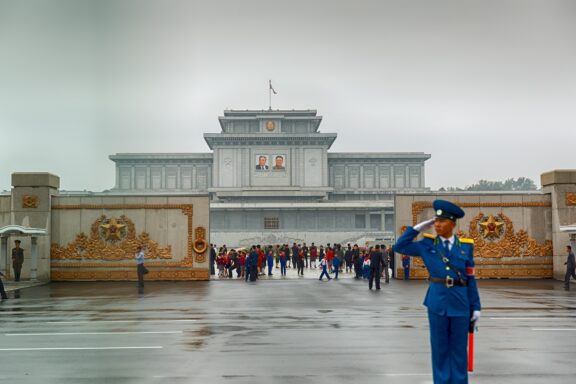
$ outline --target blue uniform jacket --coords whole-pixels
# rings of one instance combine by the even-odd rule
[[[446,256],[450,260],[450,264],[459,271],[461,276],[467,281],[467,287],[455,286],[449,288],[439,283],[430,283],[424,302],[425,306],[433,313],[443,316],[470,316],[472,311],[481,309],[477,285],[474,275],[473,244],[471,239],[459,239],[457,236],[451,250]],[[446,269],[446,265],[442,260],[441,252],[445,253],[440,241],[434,236],[426,234],[422,240],[413,241],[420,233],[409,226],[395,244],[394,250],[399,253],[411,256],[421,257],[431,277],[444,279],[447,275],[458,280],[458,276],[455,271]]]

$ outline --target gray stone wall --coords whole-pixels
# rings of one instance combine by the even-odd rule
[[[566,246],[571,244],[569,233],[560,231],[560,226],[570,226],[576,224],[576,170],[558,170],[545,173],[541,175],[541,183],[543,187],[543,192],[547,193],[551,196],[552,206],[551,224],[552,228],[552,237],[554,245],[554,277],[558,279],[563,279],[565,274],[566,269],[564,263],[567,257]],[[573,243],[573,250],[576,248]]]
[[[466,216],[457,222],[456,233],[461,232],[467,237],[472,237],[475,241],[475,251],[478,277],[487,278],[530,277],[552,277],[553,263],[552,253],[554,252],[552,241],[553,230],[552,213],[552,203],[549,194],[543,193],[462,193],[458,194],[438,193],[404,195],[400,194],[395,197],[395,230],[397,238],[404,228],[434,216],[431,202],[436,199],[443,199],[455,202],[464,208]],[[490,232],[482,223],[486,224],[491,216],[498,224],[498,231]],[[425,277],[425,269],[415,268],[416,277]],[[434,229],[427,231],[434,234]]]
[[[210,244],[209,201],[208,196],[119,196],[93,195],[91,196],[61,196],[54,198],[52,207],[51,256],[52,280],[132,280],[136,279],[134,258],[136,246],[143,245],[146,256],[146,264],[151,272],[147,280],[187,280],[208,278],[208,251],[198,252],[192,246],[197,240],[203,240],[206,244]],[[202,237],[197,232],[201,227],[206,231]],[[116,227],[111,232],[107,230],[110,226]]]

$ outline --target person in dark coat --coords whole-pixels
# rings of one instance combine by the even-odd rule
[[[382,244],[384,245],[381,245],[381,251],[383,255],[384,265],[383,264],[383,269],[381,272],[381,276],[384,275],[385,279],[385,283],[389,283],[390,278],[389,271],[389,263],[388,252],[386,248],[386,245]]]
[[[566,248],[568,254],[567,259],[565,263],[566,267],[566,271],[564,283],[564,288],[569,291],[570,285],[570,277],[574,278],[576,281],[576,263],[575,256],[570,245],[569,244]]]
[[[345,269],[346,273],[352,272],[352,249],[351,244],[348,244],[344,255],[345,263]]]
[[[293,268],[297,268],[298,264],[299,252],[299,248],[297,244],[295,243],[293,243],[293,245],[291,249],[292,253],[291,257],[292,261],[292,266]]]
[[[389,266],[392,271],[391,279],[392,277],[393,279],[396,277],[395,262],[395,255],[393,249],[394,248],[390,245],[387,249],[388,256],[388,260]]]
[[[14,280],[17,282],[20,281],[21,270],[23,265],[24,259],[24,250],[20,247],[21,241],[19,240],[15,240],[15,248],[12,249],[12,258],[13,268],[15,276]]]
[[[361,257],[360,256],[360,252],[359,248],[357,244],[356,243],[353,247],[352,252],[352,260],[354,265],[355,273],[355,278],[359,280],[362,276],[362,269],[363,261]]]
[[[255,245],[251,246],[251,250],[246,262],[247,272],[247,278],[251,281],[256,281],[258,273],[258,252]]]
[[[370,253],[370,264],[369,287],[370,291],[373,285],[374,279],[376,282],[376,289],[380,291],[380,279],[383,268],[386,266],[383,253],[381,251],[380,245],[376,245],[374,250]]]
[[[216,251],[215,246],[216,245],[212,244],[210,246],[210,275],[215,275],[215,269],[214,265],[216,260]]]

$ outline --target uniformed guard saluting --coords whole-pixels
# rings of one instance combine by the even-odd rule
[[[413,227],[408,227],[394,246],[396,252],[408,255],[421,257],[430,275],[430,284],[424,302],[428,310],[434,384],[461,384],[468,383],[467,366],[467,344],[470,322],[477,322],[480,317],[480,300],[474,274],[473,239],[459,238],[453,234],[456,220],[464,216],[464,211],[453,203],[442,200],[434,200],[435,218],[420,223]],[[422,240],[414,241],[419,233],[433,226],[438,236],[425,234]]]

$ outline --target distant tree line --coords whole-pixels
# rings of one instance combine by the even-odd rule
[[[520,177],[516,179],[510,178],[504,181],[498,181],[480,180],[476,183],[464,188],[456,187],[441,187],[439,191],[510,191],[524,191],[537,190],[537,187],[534,181],[526,177]]]

